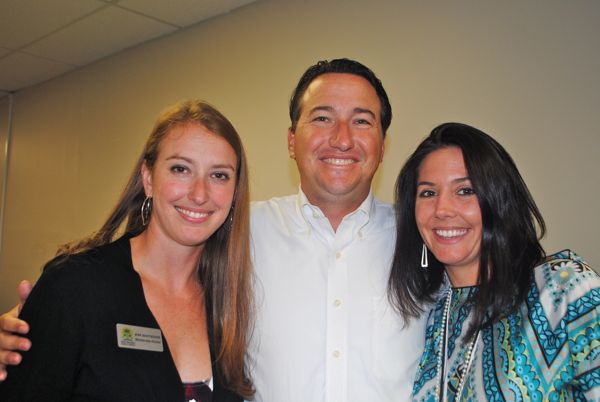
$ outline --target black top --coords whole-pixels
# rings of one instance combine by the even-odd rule
[[[29,338],[32,342],[32,348],[23,354],[23,361],[19,366],[9,367],[7,380],[0,385],[0,400],[4,402],[13,401],[87,401],[134,402],[138,401],[179,402],[184,400],[184,390],[164,336],[162,336],[163,352],[123,348],[118,346],[117,324],[160,329],[146,303],[140,278],[132,266],[129,238],[123,237],[113,243],[78,255],[55,259],[50,262],[25,303],[20,317],[30,324]],[[236,402],[244,399],[221,387],[213,362],[214,387],[213,402]],[[211,356],[213,347],[211,340]]]

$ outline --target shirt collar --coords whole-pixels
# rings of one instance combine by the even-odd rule
[[[312,221],[319,218],[326,219],[323,213],[319,207],[312,204],[310,202],[305,194],[299,185],[299,190],[296,201],[296,206],[300,216],[302,216],[307,229],[311,224]],[[357,219],[359,223],[359,227],[366,225],[369,221],[375,206],[372,190],[370,190],[369,193],[357,209],[345,216],[344,219]]]

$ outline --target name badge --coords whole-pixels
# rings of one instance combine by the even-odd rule
[[[117,323],[116,326],[118,347],[122,348],[162,352],[163,348],[162,335],[160,329],[137,326]]]

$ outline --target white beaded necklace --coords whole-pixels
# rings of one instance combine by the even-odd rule
[[[443,332],[439,338],[437,343],[438,357],[437,366],[436,385],[435,390],[438,402],[447,402],[447,395],[448,357],[447,353],[448,348],[449,328],[449,319],[452,296],[452,290],[451,286],[448,290],[446,299],[443,310],[441,326]],[[467,375],[474,359],[476,349],[480,336],[480,332],[478,329],[473,341],[469,343],[465,356],[466,364],[461,371],[455,400],[458,401],[463,391]]]

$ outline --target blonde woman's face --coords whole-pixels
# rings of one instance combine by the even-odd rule
[[[141,168],[146,195],[151,196],[153,200],[152,216],[147,230],[154,233],[166,241],[186,246],[201,246],[225,221],[231,208],[235,191],[237,172],[237,158],[234,150],[225,139],[211,132],[200,124],[192,123],[173,127],[160,143],[157,158],[152,171],[145,165]]]

